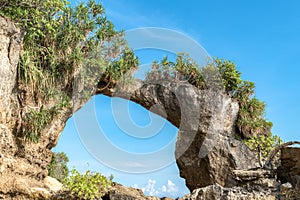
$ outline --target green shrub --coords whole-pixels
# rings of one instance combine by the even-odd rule
[[[18,70],[20,84],[31,92],[32,96],[47,96],[49,89],[55,87],[60,95],[64,91],[69,97],[72,93],[72,82],[76,74],[83,65],[88,67],[80,71],[94,88],[88,88],[94,90],[102,75],[102,81],[114,84],[122,78],[126,73],[132,69],[137,69],[138,61],[131,49],[128,48],[122,32],[114,31],[114,25],[106,18],[103,6],[93,0],[79,4],[75,7],[68,6],[69,2],[65,0],[0,0],[0,15],[8,18],[12,20],[26,32],[23,49],[22,48]],[[41,98],[46,102],[50,101],[46,98]],[[91,91],[90,96],[94,94]]]
[[[43,131],[52,120],[54,116],[59,114],[62,108],[71,108],[72,104],[71,99],[76,92],[83,102],[95,94],[95,90],[102,86],[103,88],[110,87],[120,80],[125,80],[124,76],[133,69],[137,69],[138,61],[132,50],[128,48],[123,33],[115,30],[113,24],[106,18],[103,6],[94,0],[90,0],[85,3],[81,3],[74,7],[70,7],[68,0],[0,0],[0,15],[10,19],[26,33],[24,39],[20,55],[20,60],[18,64],[18,86],[21,91],[26,91],[24,99],[34,108],[26,112],[22,126],[18,131],[19,135],[24,136],[31,141],[37,142]],[[78,79],[86,81],[80,82],[82,91],[77,91],[76,84]]]
[[[259,135],[246,140],[244,140],[244,142],[252,151],[256,152],[256,156],[261,166],[262,168],[269,157],[271,152],[278,146],[283,143],[279,136],[275,135],[271,135],[273,134],[270,132],[266,135]],[[278,152],[273,161],[274,166],[278,166],[279,162],[279,152]]]
[[[112,184],[111,180],[106,178],[106,177],[99,173],[98,172],[94,173],[90,171],[86,171],[86,173],[85,174],[81,174],[75,169],[71,170],[71,174],[65,181],[66,188],[74,195],[78,198],[81,199],[98,199],[104,195],[107,191],[108,187]]]
[[[215,59],[213,63],[207,65],[200,68],[197,63],[188,56],[188,54],[182,53],[178,54],[175,62],[169,61],[167,57],[164,57],[160,62],[154,61],[152,64],[152,70],[146,75],[146,81],[153,81],[165,79],[172,79],[176,81],[186,81],[200,89],[205,89],[212,88],[221,90],[224,89],[226,93],[234,98],[238,102],[240,107],[236,123],[237,129],[237,138],[243,139],[252,137],[260,134],[264,135],[269,133],[273,124],[265,119],[265,103],[257,99],[254,95],[254,90],[255,86],[253,82],[241,80],[241,72],[239,72],[233,62],[221,59]]]
[[[39,110],[31,109],[25,115],[25,119],[24,121],[26,124],[24,128],[23,133],[24,134],[26,139],[33,142],[37,143],[40,137],[42,132],[51,121],[54,116],[55,115],[56,115],[58,111],[56,107],[49,108],[49,109],[41,107]]]
[[[220,74],[222,81],[224,87],[227,93],[233,93],[237,91],[240,86],[240,85],[242,82],[240,75],[241,77],[241,72],[239,72],[236,68],[235,64],[231,61],[224,60],[220,59],[215,59],[215,64]]]

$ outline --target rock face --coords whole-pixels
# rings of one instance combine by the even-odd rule
[[[196,189],[190,194],[184,196],[179,200],[300,200],[300,192],[292,188],[292,185],[288,184],[282,184],[276,180],[275,172],[268,170],[264,170],[259,169],[255,170],[233,170],[234,178],[237,182],[239,186],[231,187],[223,187],[217,184],[215,184],[201,188]]]
[[[19,112],[20,106],[18,102],[16,89],[17,83],[17,67],[20,47],[22,40],[22,34],[19,29],[14,26],[11,22],[3,18],[0,18],[0,181],[0,197],[7,199],[5,194],[29,193],[29,188],[37,183],[37,182],[29,177],[23,177],[26,173],[29,176],[39,173],[39,167],[30,164],[26,159],[15,156],[19,149],[14,130],[19,119]]]
[[[52,154],[50,148],[46,148],[51,138],[51,134],[55,134],[59,134],[59,129],[63,129],[65,121],[59,121],[62,125],[56,129],[45,134],[40,143],[36,144],[25,140],[23,136],[17,134],[21,126],[24,119],[23,111],[27,109],[29,105],[28,102],[22,100],[22,96],[27,92],[21,90],[18,85],[17,65],[19,60],[19,52],[22,44],[23,34],[19,29],[15,27],[13,23],[5,19],[0,17],[0,181],[0,197],[8,199],[13,196],[19,196],[17,199],[23,196],[25,199],[30,197],[37,192],[32,191],[32,188],[41,188],[45,187],[43,182],[38,181],[47,176],[47,166],[51,159]],[[56,139],[59,135],[55,135]]]
[[[115,183],[113,187],[109,190],[108,194],[101,198],[104,200],[160,200],[160,198],[156,197],[146,197],[142,191],[143,190],[133,188],[125,187],[119,184],[117,184]]]
[[[231,186],[235,185],[230,172],[235,169],[247,169],[256,167],[255,158],[254,156],[245,145],[233,138],[233,130],[236,116],[238,109],[237,105],[227,96],[214,93],[208,93],[205,91],[199,99],[198,105],[205,105],[200,109],[198,121],[198,126],[196,130],[181,130],[180,129],[176,147],[176,153],[177,163],[180,170],[180,175],[186,179],[186,185],[191,191],[197,188],[215,184],[216,183],[222,186]],[[181,151],[182,147],[185,147],[187,139],[191,141],[189,146],[185,152]]]
[[[279,181],[280,179],[282,183],[290,182],[293,186],[299,190],[300,190],[300,148],[298,148],[289,147],[281,150],[281,156],[280,161],[281,159],[281,165],[278,169],[278,175]]]
[[[242,188],[237,187],[235,188],[224,188],[216,184],[217,185],[212,185],[202,188],[194,190],[191,194],[187,195],[180,199],[181,200],[275,200],[277,197],[269,193],[253,192],[250,193],[246,190]]]
[[[16,88],[16,84],[17,66],[18,62],[20,45],[22,41],[22,37],[19,29],[18,29],[11,23],[3,18],[0,18],[0,103],[0,154],[12,154],[16,152],[16,147],[14,137],[10,127],[14,127],[14,123],[17,119],[18,115],[15,111],[18,109],[17,98],[17,93],[13,90]]]
[[[133,88],[112,93],[105,93],[109,96],[117,96],[129,99],[166,118],[179,129],[175,153],[176,157],[176,161],[180,171],[180,175],[185,178],[187,187],[192,191],[197,188],[211,185],[216,183],[222,186],[233,186],[235,183],[230,172],[236,169],[245,169],[257,167],[254,154],[241,142],[233,138],[234,132],[235,122],[238,110],[238,104],[220,90],[207,89],[209,90],[200,90],[189,84],[185,83],[167,80],[156,80],[156,83],[140,82]]]

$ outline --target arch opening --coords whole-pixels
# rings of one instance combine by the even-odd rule
[[[75,167],[82,172],[89,170],[98,171],[108,176],[111,174],[115,177],[114,181],[118,182],[126,186],[136,187],[142,189],[146,195],[168,196],[176,198],[189,192],[185,185],[184,179],[180,178],[178,168],[175,162],[175,155],[174,155],[178,129],[164,118],[155,114],[139,105],[129,100],[101,95],[96,95],[79,110],[69,119],[56,147],[52,150],[55,152],[64,152],[70,157],[69,168]],[[127,125],[130,121],[132,123],[129,130]]]

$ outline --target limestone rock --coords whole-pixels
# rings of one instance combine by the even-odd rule
[[[179,131],[176,145],[175,154],[181,177],[185,178],[187,187],[191,190],[217,183],[223,186],[230,186],[235,185],[230,172],[235,169],[246,169],[258,167],[254,154],[241,142],[234,139],[234,135],[235,123],[238,111],[238,103],[233,100],[221,90],[208,89],[206,90],[200,90],[188,83],[171,80],[157,80],[154,82],[144,82],[140,81],[131,88],[130,87],[125,91],[121,89],[117,90],[112,93],[108,91],[104,92],[105,95],[120,97],[131,100],[141,105],[147,109],[156,108],[152,111],[166,118],[175,126],[179,128]]]
[[[63,186],[63,184],[61,183],[56,179],[49,176],[47,176],[43,181],[46,187],[47,188],[51,191],[53,192],[57,192],[61,190]]]
[[[9,131],[12,125],[13,127],[18,115],[17,111],[19,106],[17,102],[17,94],[14,92],[16,85],[17,65],[18,63],[20,46],[22,41],[23,35],[20,30],[21,29],[16,28],[14,24],[4,18],[0,17],[0,123],[2,126],[0,132],[0,137],[2,130],[6,127]],[[9,136],[7,131],[5,131],[9,139]]]
[[[104,197],[101,198],[104,200],[161,200],[157,197],[146,197],[142,191],[142,190],[134,188],[126,187],[116,183],[115,182],[113,186]]]
[[[15,200],[25,200],[32,199],[41,200],[51,198],[49,197],[53,194],[52,193],[48,188],[44,187],[43,183],[40,182],[33,178],[27,177],[29,176],[19,175],[15,173],[8,173],[4,174],[1,174],[0,185],[1,190],[0,191],[0,199]]]
[[[300,148],[288,147],[281,149],[281,155],[280,159],[281,163],[277,171],[279,180],[281,180],[283,184],[284,183],[289,182],[300,191]]]
[[[228,96],[219,92],[209,91],[202,91],[198,93],[197,102],[189,106],[201,105],[198,115],[197,128],[196,130],[180,130],[178,136],[176,147],[176,152],[177,164],[179,168],[181,177],[185,178],[187,186],[191,191],[199,187],[203,187],[217,183],[222,186],[233,186],[235,184],[231,175],[231,171],[237,169],[247,169],[257,167],[254,154],[241,142],[234,139],[233,136],[234,126],[238,109],[237,103],[235,102]],[[186,148],[186,151],[181,151],[182,147]],[[188,143],[188,148],[185,147]]]
[[[243,188],[238,187],[230,188],[224,188],[217,184],[216,184],[214,185],[213,185],[198,189],[195,190],[191,193],[179,199],[182,200],[275,200],[276,196],[272,194],[268,193],[258,192],[257,191],[249,192]]]

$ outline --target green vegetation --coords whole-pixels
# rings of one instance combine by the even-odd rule
[[[169,61],[167,57],[166,58],[165,56],[161,62],[154,61],[152,64],[152,70],[148,73],[146,77],[146,81],[153,81],[170,79],[174,79],[182,81],[186,81],[199,88],[202,89],[206,88],[206,84],[203,76],[202,71],[200,71],[196,62],[190,58],[187,54],[181,53],[177,55],[176,62]]]
[[[160,62],[155,61],[152,65],[152,70],[147,74],[146,81],[173,79],[180,81],[186,81],[200,89],[207,89],[211,88],[216,89],[224,89],[226,93],[234,98],[239,103],[240,111],[238,115],[237,126],[238,135],[243,139],[262,134],[264,135],[268,135],[273,124],[265,119],[265,103],[258,100],[254,95],[254,82],[245,81],[241,79],[241,73],[237,70],[235,65],[233,62],[219,59],[215,59],[213,63],[203,67],[200,69],[196,62],[191,59],[187,54],[178,54],[176,62],[168,61],[167,56]]]
[[[68,176],[69,172],[67,165],[69,161],[67,156],[63,151],[58,153],[52,153],[52,158],[50,163],[48,166],[48,175],[58,180],[63,183],[66,190],[67,190],[78,199],[98,199],[107,193],[108,187],[112,185],[113,176],[112,175],[107,178],[101,174],[97,172],[86,171],[84,174],[80,174],[76,169],[71,170],[70,176]]]
[[[270,132],[268,135],[260,135],[252,137],[249,139],[244,141],[247,146],[252,150],[256,152],[257,159],[259,160],[259,163],[261,167],[265,167],[264,166],[270,156],[271,152],[284,142],[276,135],[273,136]],[[277,153],[273,159],[273,166],[278,166],[279,164],[279,152],[277,152]]]
[[[214,62],[201,68],[186,54],[180,54],[177,55],[176,62],[169,61],[166,56],[161,62],[154,61],[152,65],[152,70],[147,74],[146,81],[150,82],[155,81],[170,79],[187,82],[200,89],[207,89],[211,88],[216,89],[223,89],[226,93],[234,98],[239,104],[240,109],[238,114],[236,126],[236,139],[243,140],[250,149],[256,152],[259,161],[265,162],[270,152],[276,148],[282,141],[278,136],[273,136],[271,132],[272,124],[265,117],[265,103],[257,99],[254,95],[255,94],[254,90],[255,86],[253,82],[247,81],[241,79],[241,72],[238,71],[234,63],[230,61],[219,59],[215,59]],[[276,158],[274,162],[278,162]]]
[[[67,164],[69,161],[69,160],[67,156],[64,152],[55,153],[54,151],[52,154],[52,158],[50,163],[48,166],[48,176],[55,178],[61,182],[63,182],[68,176],[69,170],[67,166]]]
[[[104,88],[113,86],[116,82],[124,77],[130,70],[135,69],[138,64],[137,59],[127,45],[123,37],[123,33],[114,30],[114,26],[106,17],[102,5],[91,0],[86,3],[82,3],[75,7],[68,6],[68,1],[64,0],[0,0],[0,15],[8,18],[13,21],[22,29],[26,32],[20,56],[20,61],[18,67],[18,80],[20,89],[27,92],[26,97],[33,107],[38,107],[34,110],[30,109],[23,109],[26,117],[23,126],[29,128],[27,133],[27,128],[22,128],[21,134],[32,141],[37,142],[44,128],[50,123],[54,115],[58,115],[63,108],[71,106],[71,99],[75,93],[84,93],[84,95],[78,95],[82,99],[87,99],[94,94],[98,83],[101,82]],[[81,91],[77,91],[76,85],[78,80],[86,80],[78,83],[83,85]]]
[[[107,191],[108,187],[112,185],[112,181],[111,179],[107,179],[106,177],[99,173],[94,173],[90,171],[88,171],[84,174],[80,174],[76,169],[73,169],[70,176],[65,181],[66,188],[74,195],[78,198],[81,199],[98,199],[104,195]]]
[[[26,138],[33,142],[37,143],[40,136],[41,131],[47,126],[49,121],[51,121],[52,117],[56,114],[57,114],[56,109],[55,107],[49,109],[45,109],[42,107],[37,111],[33,110],[35,109],[30,109],[29,112],[26,113],[25,118],[25,122],[27,122],[25,128],[26,133]]]
[[[104,195],[107,191],[108,187],[112,185],[112,181],[113,177],[112,175],[108,178],[107,178],[99,173],[95,173],[90,171],[86,171],[85,174],[81,174],[75,169],[71,170],[70,176],[68,176],[69,170],[66,163],[70,161],[67,156],[63,151],[59,153],[52,153],[52,158],[50,163],[48,166],[48,175],[58,180],[63,183],[65,187],[70,193],[74,195],[79,199],[98,199]]]

